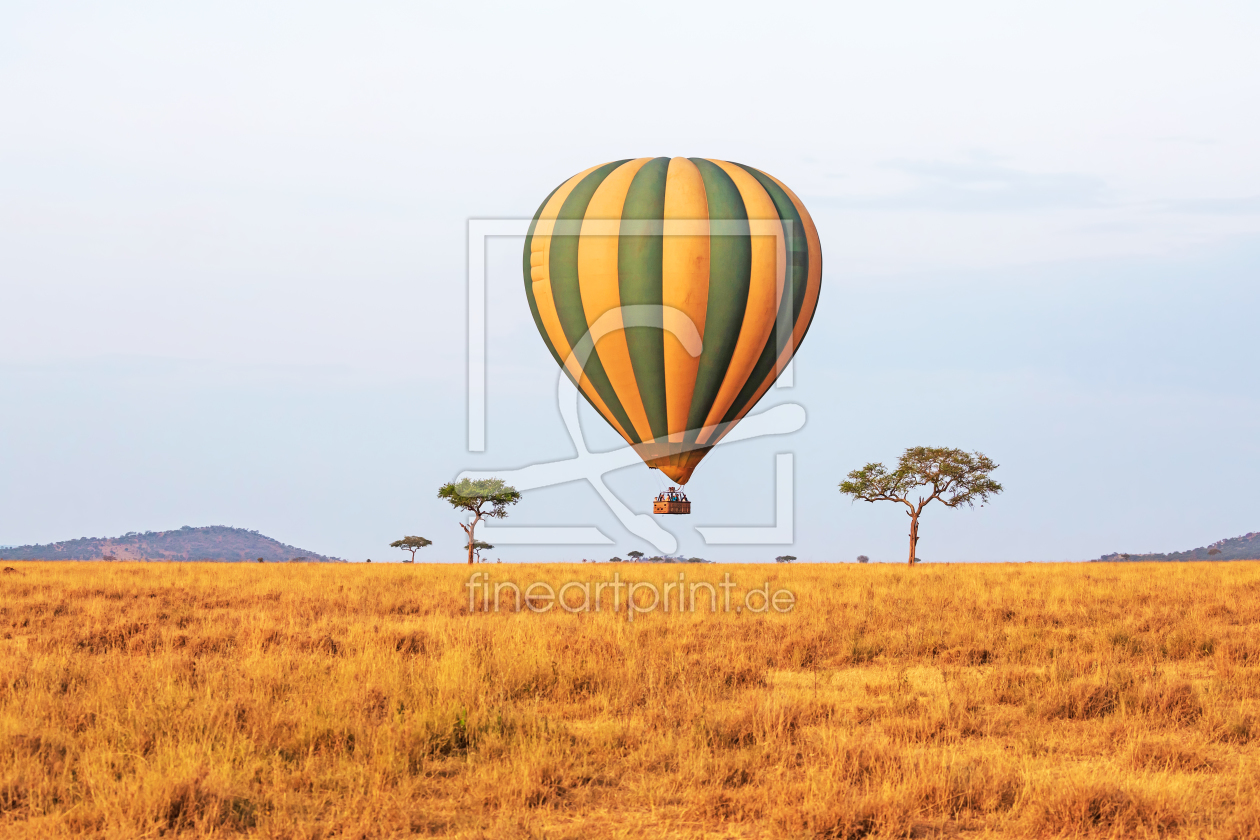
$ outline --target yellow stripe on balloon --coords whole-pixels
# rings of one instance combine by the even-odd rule
[[[685,324],[672,322],[688,317],[703,339],[709,287],[710,251],[707,196],[702,176],[697,166],[685,157],[674,157],[669,163],[666,181],[662,246],[662,303],[664,307],[664,358],[667,422],[670,442],[683,443],[699,365],[699,355],[690,354],[675,335],[684,333]]]
[[[549,273],[550,245],[557,217],[565,201],[576,186],[589,174],[600,167],[594,166],[574,176],[557,189],[540,214],[531,243],[531,281],[537,307],[547,335],[560,358],[564,361],[565,370],[598,411],[627,442],[634,442],[617,421],[577,362],[563,329],[555,303]]]
[[[578,248],[578,278],[583,309],[588,327],[610,311],[620,325],[620,306],[618,256],[620,221],[625,199],[635,175],[652,158],[642,158],[627,162],[610,173],[592,195],[582,222]],[[595,348],[610,383],[641,441],[651,440],[653,436],[634,372],[624,328],[620,326],[605,333]],[[614,422],[609,412],[605,417]]]
[[[708,428],[720,423],[750,376],[774,328],[786,274],[786,254],[780,217],[771,197],[755,178],[739,166],[723,161],[713,160],[734,182],[742,197],[750,224],[751,266],[749,290],[745,314],[736,345],[720,388],[704,424]],[[707,443],[713,432],[709,428],[698,437],[698,443]]]

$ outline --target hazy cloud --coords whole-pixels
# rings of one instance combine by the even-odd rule
[[[812,199],[820,204],[843,209],[903,210],[934,210],[950,212],[1000,212],[1069,207],[1093,207],[1101,205],[1105,187],[1104,181],[1094,176],[1076,173],[1040,173],[1023,171],[999,164],[987,156],[978,156],[962,162],[897,160],[884,163],[883,167],[910,176],[919,182],[911,189],[890,195],[817,197]]]
[[[1203,214],[1238,215],[1260,214],[1260,196],[1247,197],[1183,200],[1172,202],[1169,206],[1172,211],[1177,212]]]

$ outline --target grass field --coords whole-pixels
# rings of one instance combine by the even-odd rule
[[[733,578],[744,589],[767,582],[796,596],[791,613],[709,612],[706,592],[696,612],[594,613],[470,613],[467,566],[57,563],[18,563],[0,578],[0,837],[160,837],[376,838],[427,835],[494,838],[1074,836],[1259,837],[1260,817],[1260,563],[1237,564],[898,566],[479,566],[493,581],[656,580]]]

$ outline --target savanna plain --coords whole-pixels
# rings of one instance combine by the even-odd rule
[[[25,563],[0,576],[0,837],[515,838],[1260,837],[1260,563],[888,566],[480,565],[492,581],[631,581],[720,580],[792,590],[796,600],[791,613],[662,612],[627,617],[609,612],[469,612],[469,567],[432,565]]]

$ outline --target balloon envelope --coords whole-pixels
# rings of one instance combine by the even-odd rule
[[[647,462],[683,485],[704,455],[760,400],[794,354],[812,319],[821,286],[822,254],[816,229],[803,203],[781,181],[751,167],[719,160],[663,157],[616,161],[583,171],[558,186],[541,205],[528,230],[523,263],[526,294],[535,323],[550,352],[596,410]]]

